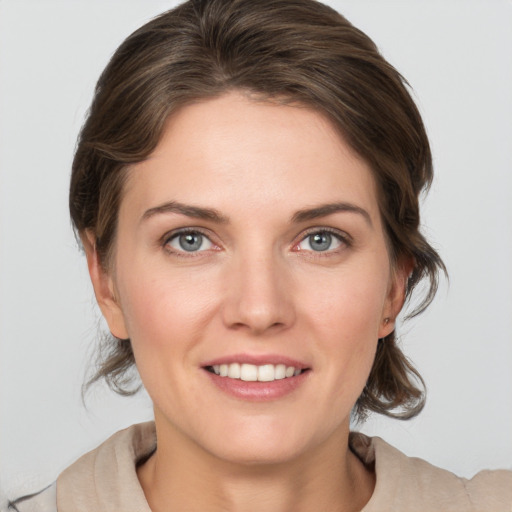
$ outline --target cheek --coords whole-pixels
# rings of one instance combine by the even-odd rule
[[[134,346],[142,345],[171,351],[184,343],[194,344],[206,327],[215,311],[215,281],[211,275],[207,276],[200,272],[176,272],[164,266],[163,270],[157,264],[152,268],[147,265],[131,265],[129,273],[119,276],[119,282],[123,284],[119,291],[122,299],[122,306],[128,332]]]
[[[304,304],[307,302],[307,309],[312,312],[310,319],[318,319],[318,323],[329,332],[328,338],[338,337],[356,342],[358,338],[362,340],[377,337],[383,311],[386,306],[389,274],[387,267],[380,265],[372,271],[372,267],[362,265],[360,271],[348,268],[342,272],[327,275],[324,279],[312,281],[303,287]]]
[[[123,299],[123,310],[127,329],[130,337],[138,372],[145,387],[155,404],[166,404],[168,408],[179,410],[183,407],[180,396],[188,396],[191,403],[201,403],[200,390],[192,386],[184,393],[177,393],[176,390],[183,390],[183,383],[190,382],[190,369],[197,366],[203,339],[213,316],[215,316],[214,287],[212,283],[206,289],[203,279],[180,276],[158,272],[145,266],[144,270],[131,272],[122,279],[123,286],[119,294]]]
[[[309,328],[314,332],[319,354],[323,355],[322,364],[330,373],[330,379],[338,383],[333,389],[344,389],[344,399],[355,401],[365,384],[372,366],[378,341],[383,309],[386,302],[388,282],[388,269],[382,266],[373,272],[349,272],[333,277],[324,283],[324,287],[309,286],[308,314],[303,316],[310,324]]]

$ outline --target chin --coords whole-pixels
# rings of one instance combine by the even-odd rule
[[[287,446],[277,445],[273,443],[258,443],[248,442],[243,445],[236,444],[229,446],[215,447],[215,452],[211,453],[218,458],[230,463],[243,466],[263,466],[284,464],[291,462],[299,457],[304,451],[303,447],[295,446]]]
[[[212,430],[207,441],[208,451],[215,456],[228,462],[247,466],[262,465],[273,465],[291,462],[299,458],[312,448],[322,443],[325,433],[303,431],[296,428],[300,422],[296,421],[291,424],[276,424],[275,420],[269,424],[262,422],[254,422],[249,426],[245,425],[235,429],[224,429],[222,435],[219,431],[216,436]]]

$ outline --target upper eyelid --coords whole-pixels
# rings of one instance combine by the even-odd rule
[[[297,238],[301,241],[313,234],[318,233],[327,232],[334,235],[338,237],[342,240],[346,242],[352,242],[353,240],[351,235],[345,231],[335,228],[324,226],[316,226],[307,229],[300,234]]]
[[[353,239],[351,235],[345,231],[337,228],[326,226],[316,225],[303,230],[293,238],[292,246],[295,246],[304,240],[309,236],[316,233],[327,232],[335,236],[345,243],[349,244],[353,243]],[[211,243],[217,246],[223,245],[214,239],[218,238],[209,229],[193,226],[186,226],[170,230],[160,237],[159,241],[162,245],[166,245],[170,240],[180,235],[190,233],[198,233],[208,238]]]
[[[213,243],[211,232],[202,228],[194,227],[185,227],[181,228],[177,228],[169,231],[164,234],[160,239],[161,243],[168,243],[172,239],[179,235],[191,233],[198,233],[207,238]]]
[[[163,236],[158,239],[158,246],[169,255],[174,255],[175,257],[194,258],[204,256],[213,250],[215,252],[219,250],[219,244],[212,240],[212,237],[204,229],[193,227],[182,227],[166,232]],[[188,251],[171,246],[171,242],[180,236],[189,233],[196,233],[206,238],[212,246],[203,250],[193,251]]]

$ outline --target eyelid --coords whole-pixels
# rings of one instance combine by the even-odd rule
[[[220,244],[215,241],[210,230],[203,228],[192,226],[188,226],[174,229],[165,233],[159,240],[159,245],[164,247],[169,253],[189,257],[212,250],[217,251],[221,249]],[[191,233],[198,233],[205,237],[209,240],[213,247],[206,250],[187,253],[187,251],[175,250],[174,248],[170,249],[168,244],[173,239],[180,235],[185,235]],[[307,251],[303,249],[297,249],[298,245],[306,239],[307,237],[317,233],[329,233],[338,239],[345,247],[349,247],[353,245],[353,238],[346,232],[336,228],[325,226],[314,226],[302,231],[293,243],[292,247],[295,251]],[[319,256],[335,253],[338,249],[323,251],[314,251],[306,250]]]
[[[307,229],[300,234],[293,246],[294,250],[302,242],[308,237],[314,234],[319,233],[328,233],[332,235],[338,239],[341,243],[348,247],[352,246],[353,240],[351,236],[347,233],[345,231],[330,227],[324,226],[316,226]],[[336,252],[336,249],[332,250],[324,251],[307,251],[309,252],[313,252],[318,256],[330,254]],[[296,249],[299,251],[305,251],[302,249]]]
[[[169,253],[181,256],[190,257],[213,250],[220,250],[219,244],[214,241],[210,231],[203,228],[188,226],[187,227],[177,228],[167,232],[159,239],[159,244]],[[178,250],[169,246],[169,242],[179,236],[188,234],[199,234],[208,239],[208,240],[212,245],[212,247],[206,250],[188,252],[184,250]]]

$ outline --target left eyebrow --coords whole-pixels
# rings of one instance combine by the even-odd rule
[[[189,205],[173,201],[170,201],[149,209],[143,213],[141,220],[144,221],[156,215],[173,213],[199,219],[211,221],[220,224],[228,222],[228,219],[215,209],[201,207]]]
[[[368,224],[369,226],[373,228],[373,224],[369,213],[364,209],[351,203],[343,202],[337,202],[317,206],[312,208],[300,210],[295,213],[291,219],[293,223],[298,223],[323,217],[333,214],[343,212],[355,213],[362,216]]]

